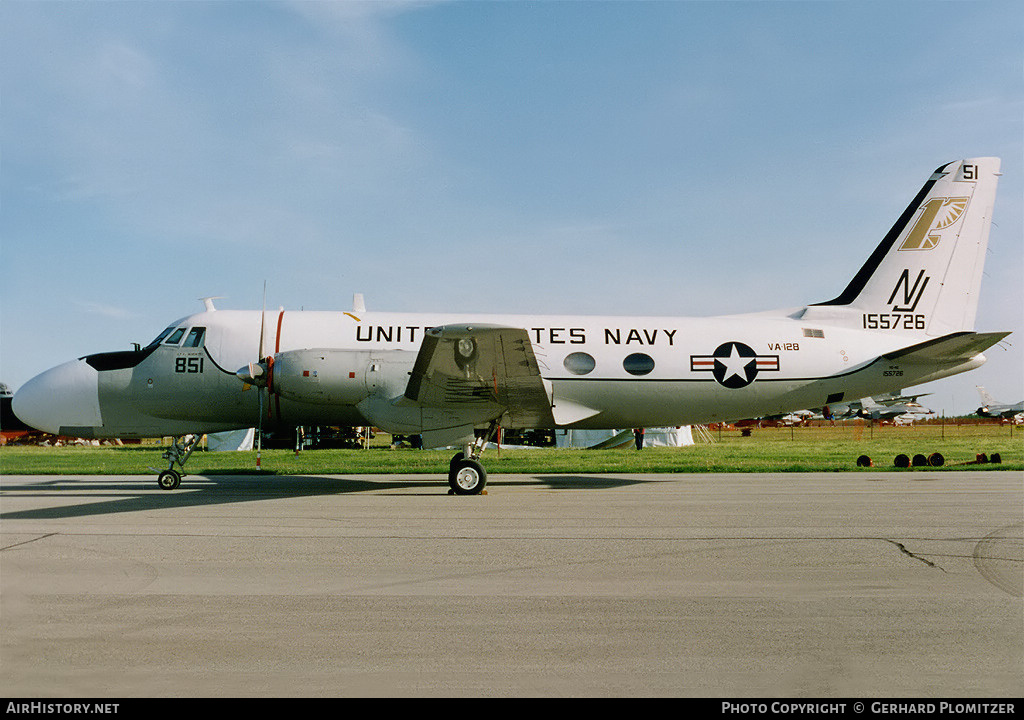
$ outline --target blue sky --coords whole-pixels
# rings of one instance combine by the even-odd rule
[[[929,406],[951,414],[977,408],[977,383],[1009,403],[1024,397],[1024,212],[1024,9],[1017,2],[374,2],[3,2],[0,6],[0,259],[0,379],[15,389],[41,370],[77,356],[147,342],[172,320],[201,309],[198,297],[217,295],[220,308],[259,309],[266,280],[268,307],[348,310],[355,292],[365,293],[369,309],[603,314],[706,315],[796,306],[836,296],[936,166],[965,156],[999,155],[1003,169],[978,322],[980,330],[1013,330],[1010,349],[993,348],[982,370],[927,385]]]

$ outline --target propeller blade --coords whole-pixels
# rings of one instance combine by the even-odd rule
[[[263,390],[258,388],[259,402],[259,414],[256,432],[257,451],[256,460],[256,466],[258,470],[262,470],[261,464],[262,446],[262,433],[263,421]]]
[[[261,320],[257,362],[250,364],[236,373],[243,381],[257,386],[259,398],[259,408],[258,425],[256,430],[257,440],[257,447],[256,466],[258,470],[262,469],[261,465],[264,405],[263,388],[268,385],[269,367],[269,361],[264,361],[264,345],[266,298],[266,289],[267,283],[264,279],[263,298],[263,305],[261,311]]]
[[[262,361],[264,357],[264,343],[265,321],[266,295],[266,280],[264,281],[263,296],[263,306],[261,312],[261,320],[259,344],[258,355],[258,361]]]

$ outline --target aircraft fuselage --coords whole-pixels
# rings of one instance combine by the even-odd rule
[[[733,420],[757,415],[782,413],[898,389],[936,377],[933,367],[878,361],[880,355],[911,344],[915,339],[897,331],[867,332],[791,319],[742,316],[708,318],[473,315],[272,311],[224,311],[198,313],[178,321],[161,341],[142,350],[90,355],[41,374],[50,390],[63,378],[79,397],[74,425],[49,426],[47,431],[82,437],[143,437],[223,430],[257,425],[262,406],[264,426],[331,425],[353,426],[373,424],[396,433],[423,430],[405,417],[389,424],[386,407],[403,394],[426,330],[455,323],[492,324],[525,329],[530,339],[554,408],[553,425],[583,428],[674,426]],[[309,349],[332,351],[331,375],[306,376],[302,392],[262,392],[240,381],[236,369],[258,359],[262,326],[264,353],[282,355]],[[939,377],[981,365],[980,354],[964,365],[943,370]],[[505,427],[521,427],[515,417],[504,417]],[[200,346],[187,345],[200,328]]]

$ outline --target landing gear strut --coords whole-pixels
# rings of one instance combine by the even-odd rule
[[[448,480],[451,489],[449,494],[465,495],[482,494],[486,485],[487,475],[479,459],[488,442],[493,438],[499,426],[497,421],[492,421],[485,434],[466,446],[465,451],[458,453],[451,459]]]
[[[158,484],[161,489],[168,490],[173,490],[179,487],[185,464],[201,439],[201,435],[191,435],[175,438],[171,448],[164,452],[162,457],[170,462],[168,469],[159,473]],[[174,470],[176,462],[181,470]]]

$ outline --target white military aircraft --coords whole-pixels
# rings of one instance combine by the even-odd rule
[[[935,171],[841,294],[832,300],[773,312],[706,318],[422,314],[369,312],[358,306],[350,312],[216,311],[209,302],[206,311],[174,322],[143,349],[89,355],[51,369],[29,381],[14,397],[14,411],[28,424],[51,433],[88,438],[177,436],[168,469],[160,474],[160,487],[173,490],[199,434],[254,426],[371,425],[396,434],[421,434],[425,447],[464,446],[452,460],[448,480],[454,494],[479,494],[487,479],[478,457],[498,427],[595,429],[690,425],[775,414],[862,398],[974,369],[986,360],[981,353],[1010,333],[973,331],[1000,164],[998,158],[976,158],[948,163]]]
[[[1023,414],[1024,414],[1024,400],[1015,404],[1009,404],[1001,403],[993,398],[983,386],[976,386],[982,401],[983,405],[977,409],[976,414],[982,417],[1008,419],[1014,419]]]
[[[860,408],[854,412],[856,417],[874,420],[892,420],[898,418],[903,418],[904,422],[911,422],[916,419],[924,419],[931,415],[935,415],[933,411],[915,402],[901,402],[889,404],[880,404],[873,398],[869,397],[859,400]]]

